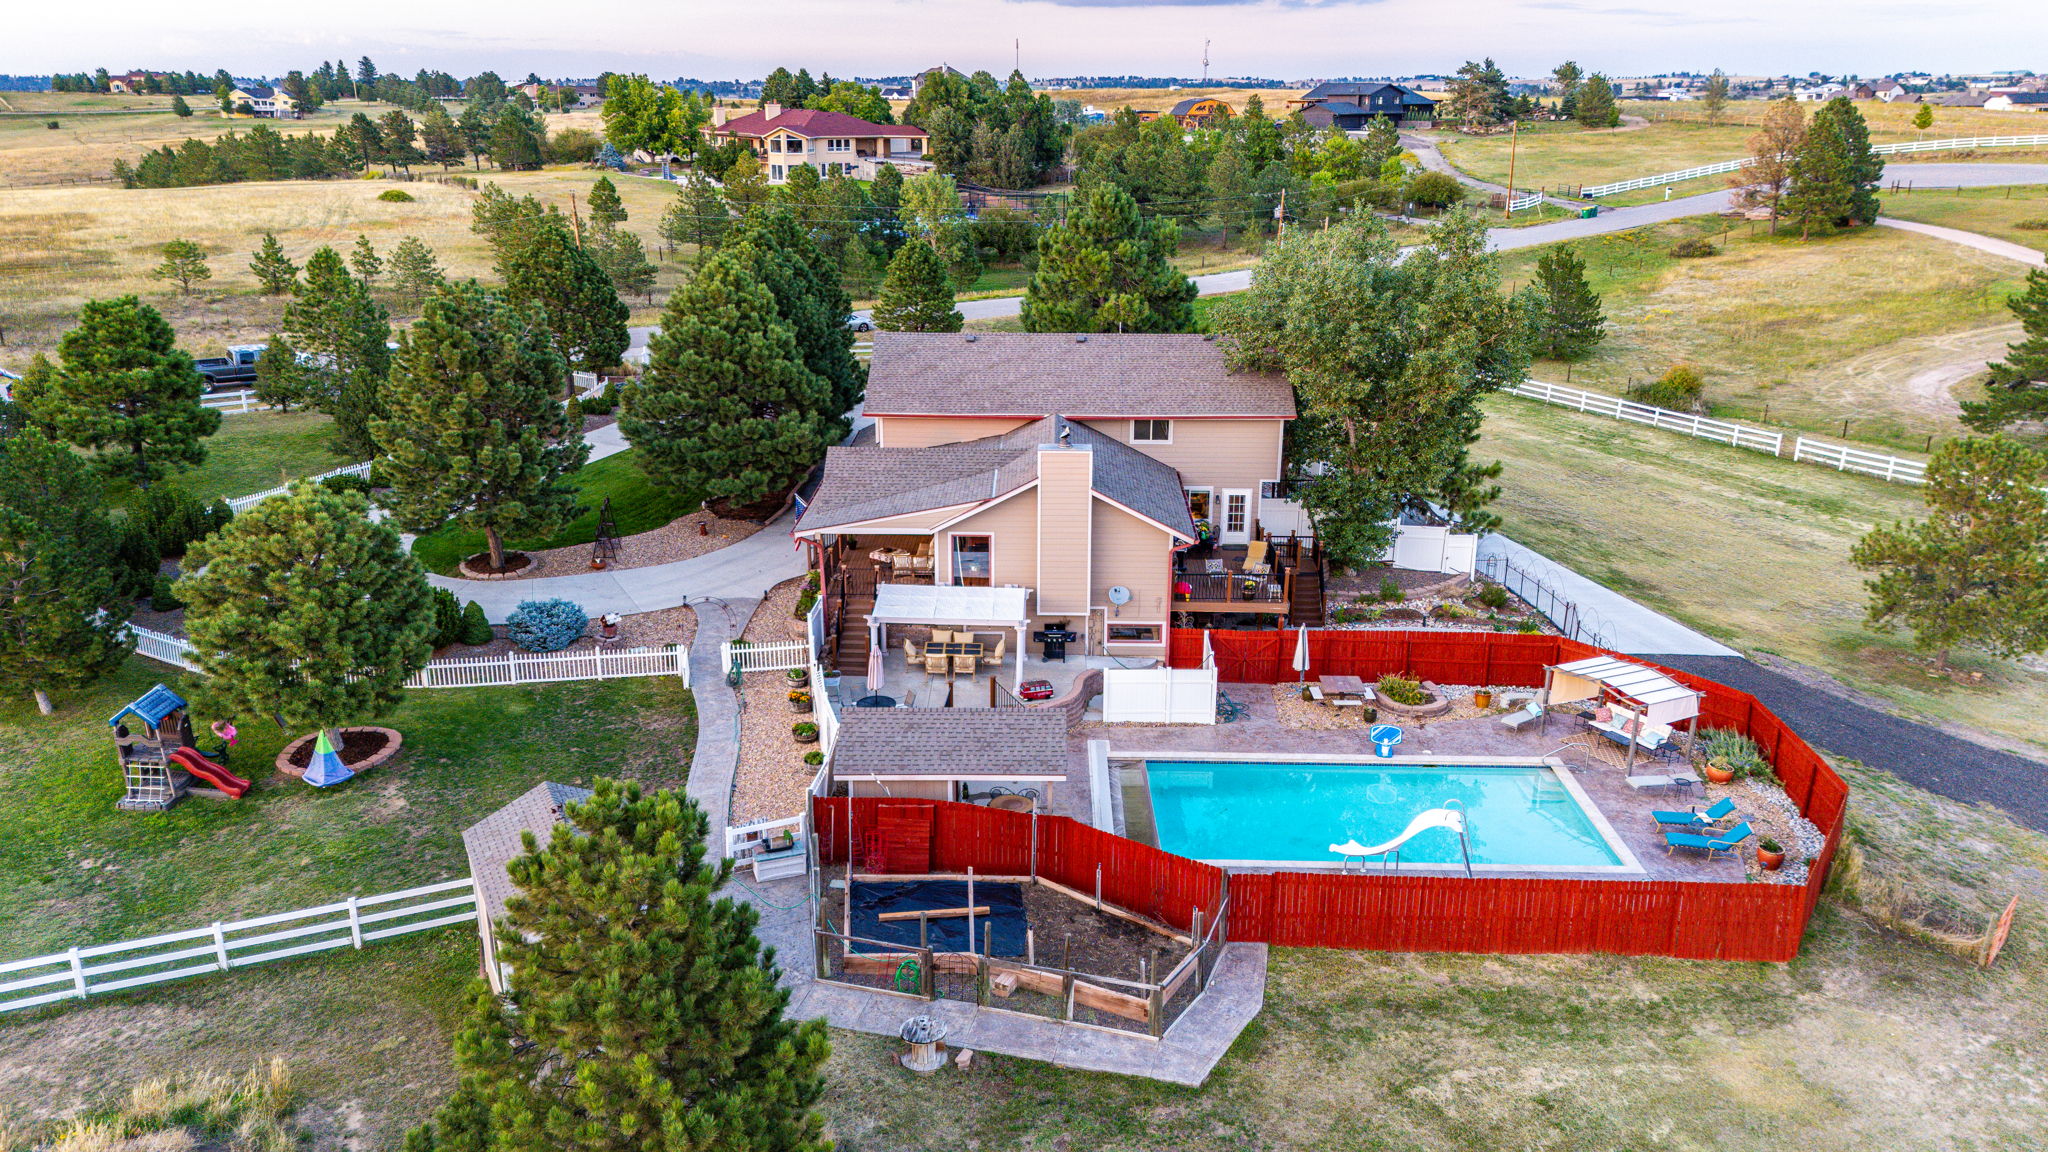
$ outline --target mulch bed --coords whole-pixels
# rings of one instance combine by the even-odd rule
[[[514,578],[528,573],[535,565],[534,559],[524,553],[508,552],[505,557],[506,562],[503,568],[490,567],[487,553],[480,553],[463,559],[459,564],[459,572],[463,577],[473,579],[503,579]]]
[[[390,739],[378,731],[345,730],[339,751],[343,766],[352,766],[366,761],[385,748]],[[310,764],[318,739],[305,742],[302,746],[295,748],[287,758],[294,767],[302,771]]]

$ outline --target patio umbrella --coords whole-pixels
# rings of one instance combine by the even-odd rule
[[[318,733],[313,755],[303,775],[304,782],[317,787],[325,787],[350,779],[353,774],[342,762],[324,727]]]
[[[1310,651],[1306,624],[1298,628],[1297,644],[1293,655],[1292,666],[1301,675],[1301,679],[1305,682],[1310,664]]]
[[[880,693],[884,678],[884,651],[879,645],[871,643],[866,675],[866,691],[868,695],[876,695]]]

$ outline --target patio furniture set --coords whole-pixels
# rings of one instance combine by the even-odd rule
[[[1373,705],[1377,699],[1373,686],[1357,676],[1320,675],[1316,683],[1307,686],[1307,696],[1314,703],[1337,709],[1357,708],[1363,721],[1369,723],[1378,718]]]
[[[972,677],[980,667],[1001,667],[1007,651],[1007,637],[998,636],[993,646],[982,643],[975,633],[934,629],[931,638],[921,646],[907,638],[902,642],[906,658],[913,668],[921,664],[927,676],[946,675],[949,681],[956,675],[964,674]]]
[[[929,539],[920,542],[914,551],[892,547],[882,547],[869,552],[868,556],[878,567],[889,569],[894,579],[900,582],[931,582],[934,578],[934,563]]]

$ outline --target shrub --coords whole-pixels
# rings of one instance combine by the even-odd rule
[[[1472,615],[1471,611],[1457,604],[1447,602],[1438,605],[1430,610],[1430,615],[1438,619],[1453,620],[1468,618]]]
[[[1783,849],[1779,842],[1773,837],[1766,836],[1759,838],[1758,847],[1761,851],[1771,853],[1782,853]]]
[[[583,635],[590,620],[580,605],[557,598],[543,601],[524,601],[507,617],[508,636],[517,647],[530,652],[551,652],[567,648]]]
[[[603,387],[598,393],[581,399],[582,412],[587,415],[596,415],[603,416],[616,414],[619,397],[619,387],[617,379],[608,379]]]
[[[800,594],[793,608],[793,618],[801,620],[806,618],[819,598],[819,593],[811,589],[805,589]]]
[[[1541,624],[1533,618],[1522,620],[1516,627],[1517,632],[1523,634],[1536,634],[1541,632]]]
[[[573,397],[565,403],[565,418],[571,430],[578,430],[582,428],[587,410],[580,399]]]
[[[1405,600],[1405,595],[1396,581],[1390,575],[1382,578],[1377,597],[1382,601],[1391,603]]]
[[[1656,381],[1629,388],[1629,398],[1645,404],[1681,411],[1697,411],[1703,408],[1704,381],[1697,370],[1687,365],[1676,365]]]
[[[809,738],[817,736],[819,732],[818,724],[812,722],[800,722],[792,725],[792,734],[802,738]]]
[[[1775,775],[1769,763],[1756,743],[1733,729],[1721,728],[1706,728],[1699,731],[1696,744],[1696,754],[1710,761],[1718,761],[1729,769],[1737,779],[1751,778],[1774,779]]]
[[[495,635],[485,612],[478,603],[472,600],[463,607],[459,635],[459,641],[464,644],[476,646],[488,644],[494,640]]]
[[[211,506],[202,504],[173,483],[160,482],[141,493],[139,504],[131,510],[131,523],[138,525],[154,544],[159,558],[183,557],[189,545],[203,539],[232,519],[233,514],[224,500],[218,500]]]
[[[401,203],[415,202],[415,197],[402,189],[394,188],[380,193],[377,199],[384,202]]]
[[[1447,173],[1424,171],[1411,176],[1402,187],[1401,195],[1403,199],[1419,207],[1435,209],[1447,209],[1460,203],[1465,199],[1467,191],[1464,185]]]
[[[49,130],[60,130],[60,122],[57,120],[50,120],[46,122],[46,128]]]
[[[118,587],[123,595],[136,599],[150,595],[161,563],[161,557],[153,537],[146,528],[131,517],[124,530],[117,547]]]
[[[1673,258],[1698,258],[1718,256],[1721,251],[1708,239],[1700,237],[1680,241],[1672,245],[1666,252]]]
[[[2048,230],[2048,217],[2040,217],[2022,220],[2015,223],[2015,227],[2024,230]]]
[[[806,765],[815,766],[822,765],[825,758],[823,751],[814,749],[805,753],[803,761]]]
[[[435,634],[432,641],[434,647],[440,648],[461,642],[463,635],[463,612],[461,603],[452,592],[442,588],[434,588],[432,592],[435,623]]]
[[[1490,609],[1497,610],[1504,608],[1510,599],[1509,594],[1505,587],[1497,584],[1490,584],[1483,587],[1476,597],[1480,604]]]
[[[1427,703],[1431,697],[1423,690],[1419,680],[1388,673],[1377,682],[1376,689],[1379,694],[1399,704],[1417,706]]]
[[[339,492],[357,492],[369,496],[374,490],[373,481],[367,475],[343,474],[325,478],[320,483],[329,490]]]
[[[1379,619],[1381,614],[1379,609],[1370,607],[1347,606],[1336,609],[1333,615],[1335,624],[1344,624],[1366,622]]]
[[[159,574],[155,578],[151,592],[150,607],[155,612],[171,612],[185,607],[185,603],[175,595],[173,578],[164,574]]]
[[[544,162],[552,164],[587,164],[594,160],[601,142],[595,133],[582,128],[567,128],[549,134],[542,147]]]

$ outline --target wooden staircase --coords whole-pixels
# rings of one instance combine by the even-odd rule
[[[868,647],[868,618],[875,605],[875,596],[871,592],[864,594],[850,594],[841,611],[834,649],[833,667],[842,675],[863,676],[867,675]]]
[[[1297,541],[1291,547],[1293,568],[1289,584],[1290,602],[1286,622],[1290,626],[1322,627],[1326,624],[1323,555],[1318,547],[1306,546]]]

